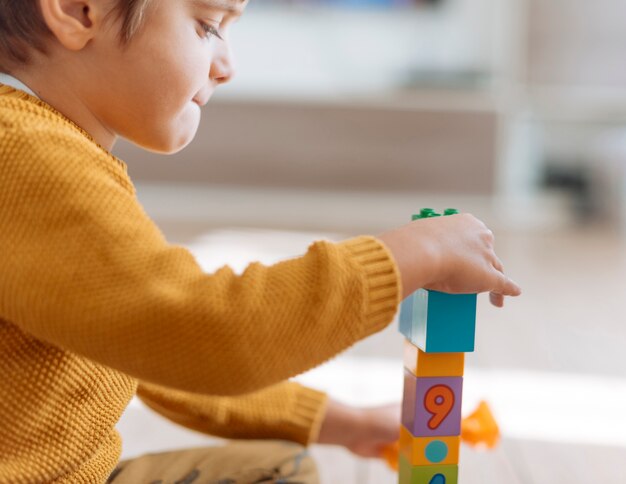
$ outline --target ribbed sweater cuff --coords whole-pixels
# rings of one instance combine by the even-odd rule
[[[289,439],[304,445],[308,445],[317,441],[322,423],[325,417],[328,401],[328,397],[325,393],[303,386],[296,384],[296,401],[295,408],[287,423],[287,431]]]
[[[402,291],[400,274],[392,254],[382,242],[372,236],[361,236],[338,243],[338,245],[349,252],[353,261],[362,267],[366,280],[365,288],[366,292],[365,320],[361,339],[385,328],[392,320],[400,304]]]

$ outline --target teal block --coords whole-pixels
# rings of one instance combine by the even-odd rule
[[[421,289],[412,294],[413,316],[409,340],[423,351],[427,353],[445,353],[474,352],[477,296],[476,294],[451,294]]]

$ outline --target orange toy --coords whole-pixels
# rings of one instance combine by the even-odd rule
[[[399,463],[398,465],[399,455],[399,442],[395,442],[384,447],[381,452],[381,458],[385,460],[390,468],[394,470],[394,471],[398,471]]]
[[[500,433],[498,426],[487,402],[481,401],[479,405],[475,411],[467,417],[462,420],[461,427],[461,435],[462,441],[472,446],[484,446],[491,449],[495,447],[499,441]]]

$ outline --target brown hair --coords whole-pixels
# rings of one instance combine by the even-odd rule
[[[45,40],[51,33],[44,21],[37,0],[0,0],[0,72],[7,72],[10,65],[29,63],[31,49],[35,49],[43,53],[46,53]],[[116,0],[117,4],[111,13],[115,13],[122,22],[120,39],[123,44],[127,43],[141,26],[146,9],[151,0]]]

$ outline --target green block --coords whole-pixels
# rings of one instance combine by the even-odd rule
[[[424,218],[427,218],[438,217],[442,215],[438,213],[433,209],[431,208],[422,208],[418,214],[413,214],[412,217],[412,221],[413,221]]]
[[[445,353],[474,352],[477,294],[451,294],[421,289],[413,293],[413,317],[409,340],[426,353]]]
[[[441,214],[437,213],[434,209],[430,208],[422,208],[418,214],[413,214],[412,219],[413,221],[424,218],[428,218],[437,217],[441,216]],[[460,212],[454,208],[448,208],[444,210],[443,216],[458,214]]]
[[[399,484],[458,484],[458,465],[444,465],[422,466],[412,466],[402,454],[399,457]]]

